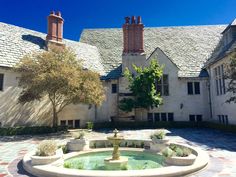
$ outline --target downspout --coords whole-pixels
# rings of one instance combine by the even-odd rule
[[[211,120],[213,117],[212,104],[211,89],[211,71],[209,67],[209,77],[207,85],[208,89],[209,99],[210,115]]]
[[[120,117],[119,116],[119,89],[120,79],[118,76],[117,83],[117,103],[116,110],[117,108],[116,113],[117,111],[116,118]]]

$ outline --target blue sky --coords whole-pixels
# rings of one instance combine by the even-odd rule
[[[108,28],[121,27],[124,21],[124,16],[141,15],[145,26],[151,27],[164,26],[202,25],[215,24],[226,24],[236,18],[236,0],[0,0],[0,21],[11,24],[43,32],[46,32],[47,28],[46,16],[48,15],[51,10],[60,10],[65,21],[64,28],[64,37],[69,39],[78,40],[82,29],[87,28]]]

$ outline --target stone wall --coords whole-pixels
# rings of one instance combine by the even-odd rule
[[[21,76],[9,69],[4,68],[0,68],[0,73],[4,74],[4,78],[3,91],[0,91],[0,121],[2,126],[33,126],[48,125],[52,125],[52,116],[51,105],[49,100],[45,98],[40,101],[36,101],[29,103],[23,105],[18,102],[18,98],[21,92],[21,88],[18,87],[18,78]],[[91,106],[79,104],[80,105],[70,105],[65,108],[59,115],[59,125],[61,120],[80,120],[80,124],[83,128],[85,126],[87,121],[95,121],[95,110],[94,106]]]

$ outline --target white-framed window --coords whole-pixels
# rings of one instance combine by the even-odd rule
[[[224,72],[224,68],[223,64],[214,68],[215,80],[216,91],[216,95],[222,95],[226,93],[225,83]]]
[[[159,113],[148,113],[147,116],[148,121],[151,122],[167,121],[174,121],[174,113],[172,112],[167,112],[169,113],[163,112]]]
[[[158,81],[156,83],[156,89],[159,94],[160,92],[160,95],[165,96],[169,96],[169,78],[167,74],[163,74],[162,78]]]

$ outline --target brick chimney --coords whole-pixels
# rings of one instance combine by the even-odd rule
[[[51,11],[50,15],[48,17],[48,32],[46,38],[47,41],[58,42],[62,42],[63,36],[63,26],[64,20],[61,16],[61,13],[59,11],[55,13],[54,11]]]
[[[143,45],[144,45],[143,41],[143,37],[144,25],[142,24],[141,17],[139,16],[137,17],[137,21],[135,16],[132,16],[130,22],[130,17],[125,17],[125,24],[123,24],[123,54],[134,53],[142,53],[144,52],[144,48]]]

